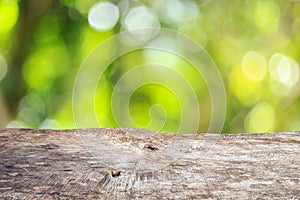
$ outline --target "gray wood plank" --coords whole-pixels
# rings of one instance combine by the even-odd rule
[[[300,132],[259,134],[202,134],[190,134],[178,135],[158,133],[136,129],[120,129],[47,130],[15,129],[0,129],[0,199],[300,199]]]

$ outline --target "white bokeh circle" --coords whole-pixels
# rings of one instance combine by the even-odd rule
[[[114,4],[110,2],[104,1],[105,2],[100,2],[93,5],[89,11],[88,16],[88,21],[91,27],[98,31],[107,31],[113,28],[117,23],[119,19],[119,8]]]

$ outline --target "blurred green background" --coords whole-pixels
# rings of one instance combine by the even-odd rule
[[[0,0],[0,127],[59,128],[76,128],[73,118],[72,107],[72,91],[77,72],[87,55],[101,42],[122,31],[137,27],[146,27],[150,26],[166,28],[185,33],[203,46],[218,67],[225,85],[227,98],[227,112],[223,131],[232,133],[243,132],[300,131],[300,95],[299,72],[300,50],[300,2],[295,0],[242,0],[236,1],[210,0],[117,0],[104,3],[98,0],[25,0]],[[95,98],[95,108],[100,127],[117,127],[110,105],[112,92],[117,81],[123,74],[134,66],[143,64],[144,60],[150,59],[178,70],[190,83],[197,94],[201,114],[198,132],[206,132],[210,119],[210,96],[202,79],[184,60],[166,52],[150,52],[137,51],[126,54],[111,64],[99,82]],[[151,120],[159,122],[161,116],[167,114],[167,119],[161,131],[176,132],[180,119],[180,101],[169,89],[156,84],[139,87],[131,98],[129,108],[131,115],[138,127],[146,127]],[[159,110],[150,119],[149,108],[154,104],[162,104],[165,114]],[[104,58],[112,55],[103,53]],[[155,124],[150,129],[157,130]],[[85,104],[83,100],[82,105],[84,110]]]

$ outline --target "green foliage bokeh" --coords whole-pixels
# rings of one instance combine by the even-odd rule
[[[162,11],[156,8],[163,1],[155,0],[124,1],[111,1],[115,4],[129,2],[130,8],[142,5],[157,14],[161,27],[183,32],[203,46],[216,64],[222,76],[225,85],[227,98],[227,112],[223,131],[232,133],[243,132],[300,131],[300,95],[299,72],[300,50],[300,4],[296,1],[270,0],[232,1],[211,0],[203,1],[199,0],[189,1],[180,0],[168,1],[173,5],[191,3],[197,7],[190,7],[186,12],[197,13],[190,19],[179,19],[174,15],[171,21],[165,20]],[[122,30],[122,17],[112,29],[104,31],[95,30],[89,23],[88,16],[90,8],[99,1],[91,0],[65,0],[55,1],[49,0],[41,2],[33,0],[24,1],[0,0],[0,127],[56,128],[76,128],[73,118],[72,107],[72,91],[77,71],[88,54],[99,44]],[[181,114],[179,99],[167,88],[155,84],[139,87],[131,98],[129,107],[130,113],[138,126],[157,130],[159,121],[166,115],[167,119],[161,131],[176,132]],[[143,63],[145,52],[135,51],[121,57],[111,64],[99,82],[95,97],[95,111],[101,127],[117,127],[111,108],[110,101],[114,86],[122,75],[134,67]],[[198,132],[206,132],[210,118],[210,98],[205,83],[189,63],[169,53],[146,50],[149,57],[180,72],[190,83],[197,95],[201,112],[199,128]],[[149,111],[154,104],[160,104],[165,110],[155,109],[150,117]],[[147,127],[151,120],[155,120],[151,127]],[[112,55],[103,53],[103,59]]]

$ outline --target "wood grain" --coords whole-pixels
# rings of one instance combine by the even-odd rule
[[[195,135],[191,134],[177,135],[158,133],[136,129],[92,129],[70,130],[41,130],[19,129],[1,129],[0,134],[0,199],[300,199],[300,132],[260,134],[212,135],[214,134]],[[115,147],[111,153],[104,156],[100,154],[94,154],[93,150],[105,149],[106,144],[109,148]],[[105,142],[91,142],[90,147],[87,140],[93,138],[103,137]],[[137,166],[129,163],[140,159],[144,159]],[[123,160],[114,160],[109,157],[118,158],[123,158]]]

